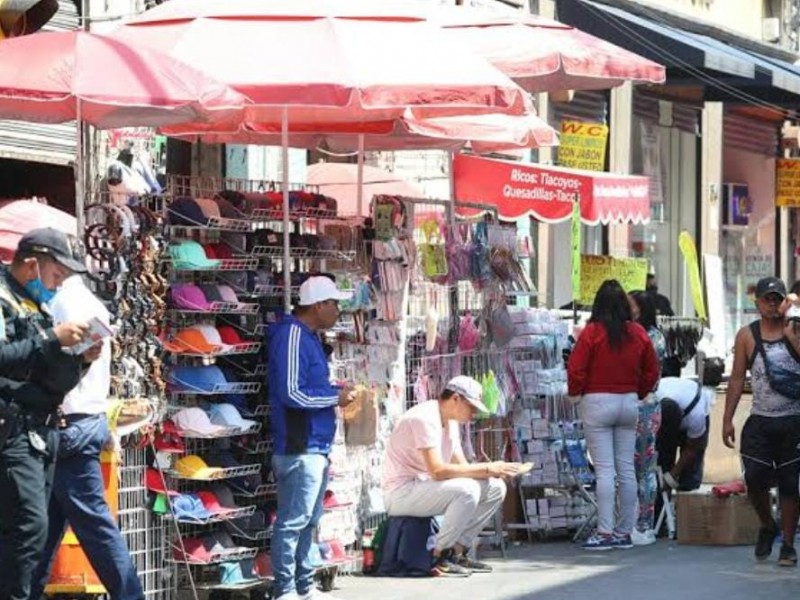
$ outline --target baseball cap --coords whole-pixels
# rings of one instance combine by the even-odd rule
[[[219,563],[219,582],[223,585],[235,585],[249,582],[256,578],[253,574],[253,570],[252,561],[246,560],[241,561]]]
[[[217,285],[209,284],[202,284],[198,286],[200,287],[208,301],[212,303],[217,302],[224,302],[223,297],[219,290]]]
[[[235,477],[228,480],[228,484],[237,490],[242,492],[249,493],[255,492],[263,483],[262,478],[260,474],[254,474],[252,475]],[[238,468],[245,466],[241,463],[232,455],[230,451],[222,451],[209,454],[207,458],[208,464],[225,469]]]
[[[211,423],[224,427],[234,427],[242,432],[246,432],[252,429],[257,425],[256,421],[244,419],[234,405],[229,403],[212,404],[207,410]]]
[[[352,294],[338,290],[335,283],[327,277],[321,276],[310,277],[300,286],[299,301],[299,306],[308,306],[329,300],[347,300],[351,298]]]
[[[207,243],[203,245],[208,257],[213,256],[218,259],[225,260],[233,259],[235,258],[233,250],[227,244],[221,243]]]
[[[19,241],[17,251],[33,252],[47,255],[63,266],[75,273],[86,273],[87,269],[84,263],[85,255],[85,250],[81,241],[74,235],[63,232],[53,228],[48,227],[34,229],[25,234]]]
[[[231,286],[225,285],[216,286],[222,302],[235,303],[239,303],[239,299],[236,293]]]
[[[226,497],[226,501],[230,501],[228,505],[224,504],[217,494],[212,491],[200,491],[196,494],[200,499],[204,507],[210,514],[215,515],[225,514],[236,511],[240,508],[233,503],[233,496],[228,487],[222,486],[229,493],[229,498]]]
[[[173,262],[173,266],[177,269],[189,270],[194,269],[204,269],[215,268],[219,266],[222,261],[208,258],[202,245],[196,241],[190,240],[183,240],[176,244],[169,245],[169,254]]]
[[[219,195],[217,195],[214,199],[218,207],[220,213],[222,217],[229,219],[243,220],[247,217],[240,211],[236,207],[231,201]]]
[[[267,530],[266,516],[263,510],[255,510],[252,515],[230,520],[225,522],[225,528],[231,535],[241,537],[252,540],[258,539],[260,535]]]
[[[199,564],[206,564],[210,562],[212,558],[212,553],[204,539],[193,537],[188,538],[182,538],[181,543],[183,547],[178,543],[174,543],[173,556],[176,560]]]
[[[256,556],[253,562],[253,570],[256,576],[260,578],[265,579],[272,577],[271,561],[269,555],[265,550]]]
[[[185,352],[207,354],[215,354],[223,352],[231,348],[223,343],[219,333],[216,328],[210,325],[196,325],[184,329],[178,332],[172,340],[163,344],[166,349],[172,352],[179,353]]]
[[[193,284],[174,284],[170,290],[170,294],[172,301],[172,305],[176,308],[191,310],[208,311],[211,307],[210,303],[203,292],[201,288]]]
[[[175,496],[179,493],[165,486],[164,482],[164,478],[160,472],[156,469],[148,466],[145,471],[145,485],[148,491],[160,494],[167,494],[171,496]]]
[[[482,385],[472,377],[461,375],[450,379],[446,385],[445,389],[458,394],[465,398],[479,413],[489,414],[489,410],[481,401],[483,390]]]
[[[786,297],[787,293],[786,287],[784,283],[781,279],[774,277],[766,277],[759,280],[756,285],[755,292],[756,298],[761,298],[769,294],[776,294],[784,298]]]
[[[234,346],[251,343],[243,339],[235,328],[229,325],[218,326],[217,330],[222,342],[227,345]]]
[[[214,467],[209,467],[203,459],[195,455],[187,455],[176,461],[174,468],[175,472],[187,479],[200,480],[211,480],[216,478],[223,474],[223,469]]]
[[[162,431],[155,434],[154,445],[156,451],[170,453],[185,453],[185,446],[178,433],[169,433]]]
[[[172,507],[174,516],[178,519],[182,519],[203,521],[211,517],[212,513],[206,509],[202,501],[197,495],[191,494],[182,494],[172,499]]]
[[[168,221],[171,225],[180,225],[187,226],[208,225],[208,218],[204,213],[200,205],[192,197],[178,197],[167,205]]]
[[[172,419],[179,429],[182,435],[191,434],[195,434],[201,436],[212,436],[222,434],[228,432],[228,428],[217,424],[212,423],[207,413],[200,408],[196,407],[187,407],[174,414]]]
[[[216,393],[218,386],[226,385],[228,383],[221,369],[214,365],[198,366],[184,365],[180,365],[172,368],[168,376],[168,380],[176,389],[188,392],[203,393]]]
[[[195,198],[195,201],[202,211],[207,220],[214,218],[219,218],[221,214],[219,206],[214,200],[203,198]]]

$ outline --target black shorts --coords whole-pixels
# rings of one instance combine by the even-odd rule
[[[750,415],[742,430],[740,450],[745,468],[745,477],[749,487],[763,488],[778,485],[788,493],[793,484],[796,493],[798,474],[800,474],[800,416],[776,417],[767,417],[759,415]]]

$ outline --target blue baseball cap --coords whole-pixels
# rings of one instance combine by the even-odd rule
[[[237,409],[240,415],[246,418],[253,417],[254,415],[253,411],[249,407],[245,395],[241,394],[228,394],[223,396],[223,400]]]
[[[204,521],[212,516],[210,512],[205,507],[201,499],[197,496],[193,494],[182,494],[172,499],[172,506],[173,512],[176,518],[180,519]]]
[[[200,205],[192,197],[178,197],[167,205],[168,221],[170,225],[195,226],[204,226],[208,224],[208,218],[203,211]]]
[[[238,561],[236,562],[230,562],[220,563],[219,568],[219,574],[220,584],[225,585],[234,585],[248,582],[257,579],[253,574],[252,560],[246,565],[244,561]]]
[[[222,371],[214,365],[200,366],[179,365],[172,368],[168,376],[168,382],[179,390],[190,392],[209,393],[215,393],[218,385],[225,385],[228,383]]]
[[[263,482],[259,473],[254,475],[244,476],[232,478],[228,480],[228,484],[234,488],[244,492],[255,492]],[[207,455],[207,465],[225,468],[234,468],[244,466],[228,451],[222,451]]]

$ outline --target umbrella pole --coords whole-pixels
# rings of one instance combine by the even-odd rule
[[[358,141],[357,172],[357,214],[359,218],[363,216],[363,180],[365,143],[364,134],[358,134]]]
[[[288,120],[288,107],[284,106],[282,113],[282,123],[281,127],[282,145],[282,176],[283,198],[283,257],[284,279],[284,308],[286,313],[290,313],[291,307],[290,238],[290,213],[289,190],[289,143]]]

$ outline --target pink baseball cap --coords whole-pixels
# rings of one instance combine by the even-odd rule
[[[191,310],[207,311],[212,307],[201,288],[193,284],[176,284],[171,287],[170,291],[173,307]]]

